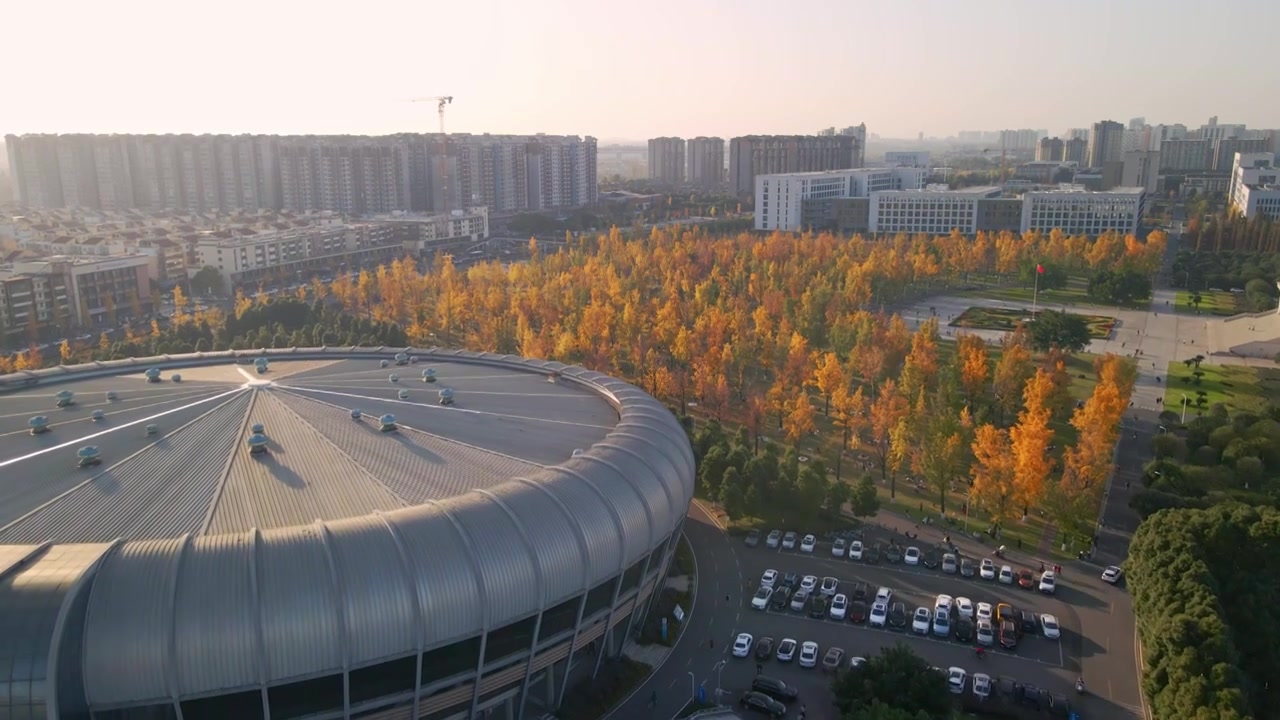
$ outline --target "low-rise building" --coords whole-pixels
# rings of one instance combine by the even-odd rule
[[[485,240],[489,237],[488,213],[487,208],[479,207],[453,211],[448,214],[399,214],[373,218],[372,222],[391,228],[405,252],[429,257],[438,251],[456,251]]]
[[[1262,214],[1274,219],[1280,218],[1280,157],[1271,153],[1257,152],[1255,153],[1237,153],[1234,158],[1228,195],[1228,199],[1234,211],[1247,218],[1252,218]]]
[[[1144,188],[1116,188],[1109,191],[1097,192],[1075,189],[1026,192],[1022,198],[1022,217],[1021,228],[1023,232],[1034,230],[1045,232],[1058,229],[1068,234],[1081,234],[1094,236],[1110,231],[1126,234],[1136,233],[1144,212],[1145,198]]]
[[[880,191],[870,194],[870,225],[877,233],[923,233],[935,235],[948,234],[955,230],[966,235],[976,234],[978,227],[978,206],[981,199],[998,197],[1002,190],[994,185],[952,190],[925,189],[921,190]]]
[[[756,178],[755,230],[797,231],[813,225],[806,223],[806,218],[828,218],[833,207],[830,201],[840,198],[867,198],[874,192],[888,190],[909,190],[923,187],[926,172],[924,168],[898,167],[761,175]],[[810,209],[804,210],[807,202]]]
[[[237,285],[271,279],[305,279],[316,272],[334,269],[350,269],[391,259],[403,253],[403,248],[391,227],[369,223],[339,224],[274,232],[244,234],[221,231],[207,233],[195,244],[199,268],[214,267],[223,278],[224,287],[230,289]]]
[[[109,256],[57,255],[43,258],[19,260],[0,269],[0,323],[7,344],[11,346],[25,334],[28,339],[51,339],[72,327],[91,328],[114,324],[142,313],[150,306],[150,260],[146,255]]]

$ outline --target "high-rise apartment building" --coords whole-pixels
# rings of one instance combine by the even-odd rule
[[[1094,124],[1089,135],[1088,156],[1088,166],[1100,168],[1109,162],[1122,161],[1122,150],[1124,126],[1114,121],[1106,120]]]
[[[1239,153],[1233,157],[1232,173],[1228,193],[1228,201],[1237,213],[1249,219],[1260,214],[1275,219],[1280,219],[1280,157],[1270,152],[1256,152],[1254,153]]]
[[[686,181],[704,187],[717,187],[723,183],[725,172],[725,148],[724,139],[717,137],[696,137],[688,140],[686,144],[686,156],[687,160]]]
[[[1062,161],[1067,162],[1075,163],[1079,166],[1083,166],[1087,165],[1088,155],[1088,144],[1085,138],[1077,137],[1073,137],[1064,141],[1063,146],[1063,154]]]
[[[1036,153],[1035,160],[1041,162],[1052,162],[1064,160],[1064,143],[1062,139],[1055,137],[1047,137],[1039,140]]]
[[[663,183],[674,185],[681,184],[685,180],[686,162],[686,146],[684,138],[674,137],[661,137],[648,140],[648,177]]]
[[[442,144],[439,135],[401,135],[378,137],[323,136],[135,135],[101,136],[60,135],[7,136],[6,142],[20,205],[32,208],[81,207],[99,209],[191,210],[200,212],[241,209],[324,210],[355,214],[455,209],[484,205],[498,211],[570,208],[596,202],[596,140],[571,136],[474,136],[455,133]]]
[[[1142,130],[1146,125],[1145,117],[1136,117],[1130,119],[1128,125],[1128,130]]]
[[[1158,182],[1160,162],[1160,151],[1135,150],[1124,153],[1121,177],[1118,184],[1125,187],[1141,187],[1149,194],[1154,194],[1158,187]]]
[[[1179,139],[1161,141],[1160,154],[1161,170],[1182,172],[1189,171],[1203,171],[1210,167],[1212,156],[1212,147],[1209,141],[1200,139]]]
[[[1035,151],[1040,139],[1047,136],[1047,131],[1034,129],[1020,129],[1016,130],[1000,130],[1000,149],[1010,152],[1026,152]]]
[[[1213,142],[1211,170],[1223,172],[1231,171],[1237,154],[1267,153],[1269,149],[1269,141],[1264,138],[1255,138],[1249,139],[1236,137],[1223,138]]]
[[[1204,125],[1197,131],[1199,139],[1205,140],[1211,143],[1221,139],[1237,137],[1244,137],[1246,132],[1246,124],[1219,124],[1217,116],[1214,116],[1209,119],[1208,123]]]
[[[834,135],[830,136],[748,136],[733,138],[730,143],[730,188],[737,196],[749,196],[755,191],[755,180],[757,175],[851,169],[860,167],[864,152],[860,138],[855,135]]]

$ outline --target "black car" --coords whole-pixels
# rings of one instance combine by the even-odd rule
[[[1023,685],[1017,701],[1030,706],[1038,710],[1047,707],[1049,703],[1049,694],[1048,692],[1033,685]]]
[[[744,709],[750,710],[777,718],[783,717],[787,711],[786,705],[760,692],[747,692],[740,698],[740,703]]]
[[[781,585],[784,587],[793,589],[798,586],[800,580],[798,574],[794,573],[786,573],[783,578]]]
[[[758,660],[769,660],[773,655],[775,647],[775,640],[771,637],[766,636],[760,638],[757,642],[755,648],[755,655]]]
[[[865,623],[867,619],[869,611],[867,603],[862,600],[857,600],[851,604],[847,613],[847,617],[850,622],[858,624]]]
[[[780,701],[792,701],[798,697],[798,690],[779,679],[763,675],[757,675],[752,682],[752,690],[769,696]]]
[[[891,563],[900,563],[903,559],[903,551],[901,547],[896,544],[890,544],[885,553],[885,559]]]
[[[1022,689],[1022,685],[1012,678],[1008,676],[1001,675],[996,678],[994,685],[996,693],[1011,699],[1016,699],[1020,694]]]
[[[960,617],[954,625],[955,638],[958,642],[969,643],[973,641],[975,629],[975,625],[972,619],[965,617]]]
[[[1027,611],[1022,611],[1018,614],[1019,620],[1019,629],[1022,634],[1036,634],[1039,628],[1037,618],[1035,614]]]
[[[903,629],[907,626],[908,616],[903,602],[894,602],[888,613],[887,620],[889,626],[898,629]]]
[[[850,596],[852,601],[864,601],[868,598],[869,590],[867,583],[861,582],[856,583]]]
[[[959,568],[959,574],[963,577],[971,578],[975,576],[976,572],[976,568],[974,562],[968,558],[961,558]]]
[[[920,564],[927,568],[935,569],[939,566],[941,559],[941,553],[936,547],[927,549],[923,552],[920,560]]]
[[[881,543],[877,543],[865,548],[864,552],[864,558],[867,563],[874,564],[880,562],[881,552]]]
[[[745,545],[749,547],[754,547],[758,546],[760,539],[760,532],[758,528],[750,530],[745,539]]]
[[[1048,706],[1050,717],[1067,718],[1071,716],[1071,708],[1070,703],[1067,697],[1058,693],[1050,693],[1048,699]]]
[[[811,618],[822,619],[827,616],[828,603],[826,598],[819,593],[811,599],[808,610],[808,613]]]
[[[774,590],[769,603],[769,608],[775,610],[785,610],[788,606],[790,601],[791,589],[786,586],[780,586]]]

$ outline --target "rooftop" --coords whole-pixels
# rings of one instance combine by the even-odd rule
[[[220,365],[180,370],[181,383],[166,370],[160,383],[148,383],[143,374],[87,379],[0,395],[0,545],[168,538],[286,527],[363,515],[450,498],[562,462],[603,438],[617,423],[617,412],[599,396],[566,383],[551,384],[538,374],[453,362],[381,367],[377,360],[274,361],[265,375],[258,375],[252,365]],[[246,443],[254,425],[261,423],[267,439],[267,453],[251,456]],[[100,448],[101,465],[77,468],[77,449],[90,445]],[[27,422],[37,414],[48,417],[50,432],[32,436]],[[398,432],[380,433],[377,418],[394,413]],[[443,408],[436,402],[441,387],[454,389],[455,405]],[[74,391],[75,405],[56,409],[55,393]],[[437,371],[437,383],[422,381],[427,366]],[[353,407],[364,413],[359,421],[351,418]]]

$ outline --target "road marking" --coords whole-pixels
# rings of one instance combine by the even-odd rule
[[[692,503],[698,507],[715,526],[722,531],[726,531],[726,527],[710,509],[700,500],[695,498]]]

